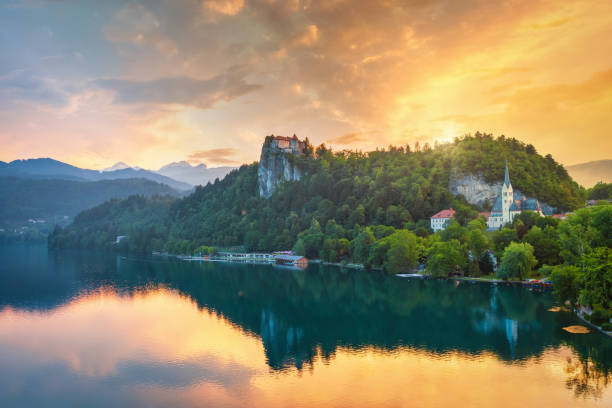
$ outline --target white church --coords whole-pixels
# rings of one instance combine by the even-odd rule
[[[510,181],[508,167],[508,163],[506,160],[504,182],[501,188],[501,193],[497,198],[487,221],[487,225],[488,229],[498,229],[507,223],[512,222],[515,216],[523,211],[532,211],[537,212],[540,216],[544,215],[540,204],[537,199],[527,198],[519,192],[514,192]]]

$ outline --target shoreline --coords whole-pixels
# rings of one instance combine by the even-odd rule
[[[589,326],[590,326],[594,328],[601,333],[611,338],[612,338],[612,331],[607,331],[603,330],[600,326],[598,326],[584,318],[582,314],[576,311],[573,311],[573,314],[578,317],[578,318]]]
[[[514,285],[519,284],[524,286],[541,288],[542,289],[551,289],[553,284],[540,282],[534,283],[524,280],[505,280],[493,278],[462,276],[433,277],[427,273],[416,271],[404,274],[392,274],[401,277],[415,277],[431,279],[441,279],[465,281],[482,282],[497,284],[510,284]],[[186,261],[198,261],[217,262],[262,265],[275,265],[275,262],[263,261],[247,261],[224,259],[212,259],[199,256],[179,255],[163,253],[153,253],[152,256],[167,257],[171,257]],[[381,271],[384,270],[381,268],[366,268],[363,264],[349,263],[344,264],[342,263],[325,262],[320,259],[311,259],[308,263],[321,265],[338,267],[342,269]]]

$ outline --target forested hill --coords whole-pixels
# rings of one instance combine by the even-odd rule
[[[127,235],[123,249],[142,251],[159,250],[188,253],[202,245],[224,247],[242,245],[248,250],[268,251],[293,248],[299,238],[308,239],[301,232],[318,225],[325,237],[352,240],[367,226],[387,226],[412,230],[421,235],[427,234],[429,217],[441,209],[451,207],[457,210],[456,218],[463,224],[477,216],[478,208],[469,204],[461,197],[454,197],[449,190],[449,179],[452,173],[477,174],[490,182],[502,181],[504,173],[504,160],[508,159],[513,187],[561,210],[571,210],[583,205],[586,193],[551,156],[540,156],[531,145],[526,145],[514,139],[477,133],[440,146],[391,147],[367,153],[343,151],[334,152],[322,146],[317,147],[312,157],[295,157],[304,174],[300,181],[282,183],[268,200],[258,195],[257,176],[258,164],[244,165],[220,181],[198,188],[188,197],[171,201],[158,198],[135,198],[107,203],[81,213],[69,228],[56,230],[50,238],[50,245],[57,247],[111,247],[117,235]],[[382,227],[376,227],[375,234],[387,235]]]
[[[145,196],[160,195],[166,195],[179,196],[178,192],[167,185],[144,179],[128,179],[93,181],[80,181],[49,179],[34,179],[11,177],[0,177],[0,227],[13,227],[26,224],[28,219],[44,220],[48,224],[54,219],[65,216],[71,218],[84,209],[98,205],[112,198],[124,198],[134,194],[140,194]]]

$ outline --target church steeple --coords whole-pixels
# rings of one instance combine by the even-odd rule
[[[508,167],[508,162],[506,159],[505,166],[505,174],[504,185],[506,186],[510,186],[509,174]]]

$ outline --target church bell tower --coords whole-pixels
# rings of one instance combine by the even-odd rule
[[[505,177],[504,182],[501,193],[502,193],[502,225],[512,221],[510,213],[510,208],[513,202],[513,189],[509,177],[508,165],[508,161],[506,159],[505,168]]]

